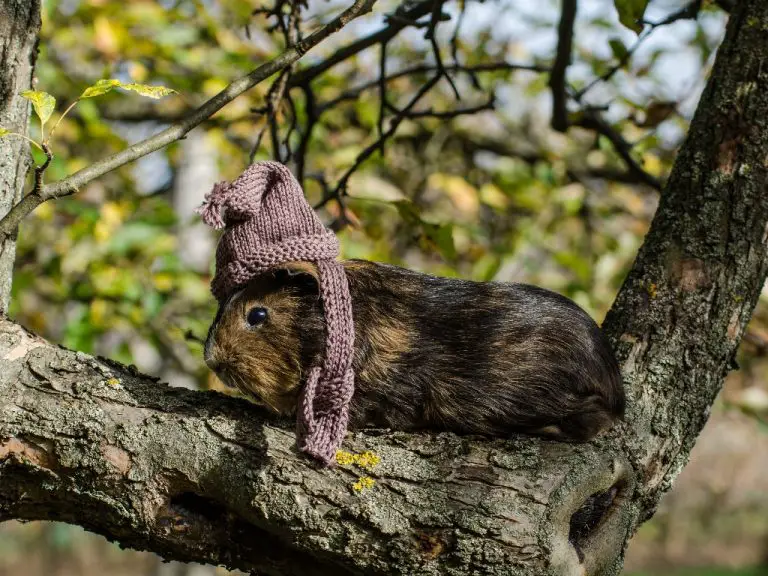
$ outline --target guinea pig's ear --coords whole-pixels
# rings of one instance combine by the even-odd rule
[[[285,282],[288,285],[295,286],[310,293],[317,293],[319,289],[319,272],[316,264],[310,262],[300,261],[286,263],[280,266],[277,275],[281,282]]]

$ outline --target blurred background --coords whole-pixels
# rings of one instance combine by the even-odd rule
[[[580,110],[600,118],[604,127],[573,127],[565,135],[551,129],[552,93],[547,83],[558,44],[559,1],[449,0],[431,38],[432,26],[407,26],[383,45],[379,42],[304,83],[291,81],[301,70],[332,57],[337,49],[399,21],[384,18],[400,5],[392,0],[380,0],[373,13],[356,21],[306,56],[290,75],[273,78],[249,91],[181,141],[88,184],[77,196],[41,205],[21,227],[11,314],[21,323],[61,345],[129,363],[176,386],[204,389],[219,386],[202,363],[201,344],[215,309],[208,291],[215,237],[193,212],[215,181],[235,178],[252,159],[278,158],[289,163],[302,180],[308,197],[340,235],[345,256],[390,262],[439,275],[537,284],[569,296],[601,322],[620,286],[654,214],[659,192],[689,126],[728,17],[714,2],[694,2],[698,10],[686,15],[687,0],[652,0],[640,36],[620,24],[611,1],[580,0],[576,20],[572,60],[566,75]],[[169,86],[180,93],[155,102],[121,90],[80,102],[57,129],[48,180],[58,179],[158,131],[347,6],[338,0],[267,4],[251,0],[45,0],[36,87],[57,97],[59,113],[99,78]],[[740,370],[731,374],[688,464],[656,515],[630,542],[625,573],[656,575],[768,575],[768,291],[758,307],[740,351]],[[226,571],[202,566],[163,563],[154,555],[122,550],[100,537],[60,523],[0,523],[0,575],[159,574],[209,575]],[[451,82],[443,78],[409,108],[415,96],[439,68],[435,43]],[[381,133],[389,134],[383,147],[374,146]]]

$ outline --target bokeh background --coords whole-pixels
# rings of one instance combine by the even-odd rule
[[[516,63],[528,68],[452,73],[461,101],[443,80],[416,107],[427,114],[404,120],[382,153],[373,154],[351,177],[343,202],[327,201],[320,215],[339,231],[345,256],[391,262],[435,274],[485,280],[532,282],[569,296],[600,322],[618,290],[653,216],[659,193],[633,176],[605,137],[577,127],[562,135],[549,128],[552,102],[546,72],[555,55],[560,3],[553,1],[447,1],[437,35],[447,64],[470,67],[492,62]],[[250,160],[273,158],[276,152],[263,115],[271,80],[246,93],[180,142],[90,183],[74,197],[41,205],[21,227],[11,312],[17,320],[56,343],[129,363],[176,386],[205,389],[218,386],[201,361],[201,344],[215,308],[208,291],[215,237],[192,212],[215,181],[237,177]],[[99,78],[165,85],[180,93],[157,102],[119,91],[79,103],[57,129],[48,179],[58,179],[155,132],[285,48],[282,36],[257,0],[45,0],[36,87],[57,97],[60,111]],[[731,374],[688,464],[656,515],[629,543],[626,574],[768,575],[768,293],[760,302],[739,353],[740,370]],[[581,0],[568,80],[632,147],[632,158],[647,174],[664,181],[681,144],[724,31],[727,14],[705,1],[697,17],[646,28],[640,37],[620,24],[611,1]],[[377,82],[381,53],[375,48],[362,52],[312,81],[312,96],[321,114],[306,145],[304,189],[313,203],[320,202],[376,135],[381,103]],[[0,523],[0,575],[195,574],[226,573],[210,567],[162,562],[154,555],[122,550],[100,537],[60,523]],[[387,73],[436,62],[423,28],[410,27],[387,44]],[[338,47],[380,29],[397,2],[381,0],[374,11],[304,57],[298,69],[331,56]],[[302,138],[301,127],[308,115],[308,95],[299,89],[275,110],[282,156]],[[387,101],[402,107],[428,78],[416,72],[387,82]],[[310,29],[336,13],[345,2],[312,0],[302,8],[303,27]],[[646,17],[656,24],[688,3],[676,0],[653,0]],[[485,110],[454,116],[440,113],[475,107]]]

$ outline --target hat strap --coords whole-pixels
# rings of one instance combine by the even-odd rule
[[[352,367],[354,348],[354,326],[348,280],[342,264],[334,260],[319,260],[317,263],[320,275],[319,287],[324,313],[326,331],[325,354],[322,365],[311,369],[301,395],[297,423],[300,449],[331,465],[347,430],[349,406],[354,390],[354,373]]]

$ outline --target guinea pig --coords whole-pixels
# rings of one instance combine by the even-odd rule
[[[572,301],[551,291],[526,284],[470,281],[437,277],[381,263],[351,260],[343,262],[351,293],[355,332],[354,366],[355,388],[349,410],[349,428],[373,427],[407,431],[426,429],[499,436],[522,432],[575,441],[586,441],[623,416],[625,401],[622,378],[610,347],[595,322]],[[282,415],[294,415],[305,375],[321,359],[324,348],[324,317],[318,290],[318,271],[314,263],[296,262],[258,276],[222,301],[205,343],[205,361],[226,385],[234,387],[247,397]]]

